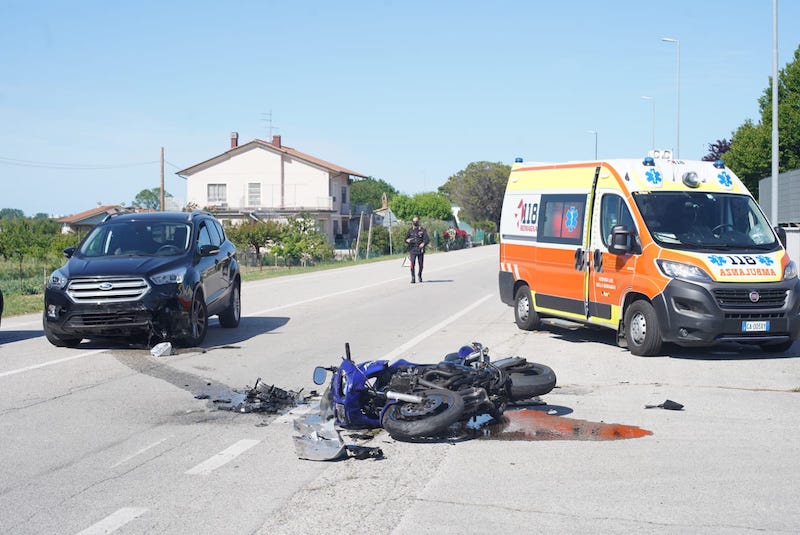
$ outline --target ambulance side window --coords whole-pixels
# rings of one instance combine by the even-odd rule
[[[601,208],[601,234],[604,245],[608,246],[610,244],[611,230],[615,225],[624,225],[628,230],[635,231],[635,226],[631,214],[624,201],[620,196],[613,194],[607,194],[602,197]]]
[[[542,195],[539,210],[540,217],[538,226],[537,241],[549,243],[557,243],[575,245],[581,245],[584,228],[584,218],[587,195]]]

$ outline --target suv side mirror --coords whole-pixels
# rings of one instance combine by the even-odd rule
[[[775,226],[774,230],[780,242],[784,248],[786,248],[787,240],[786,232],[784,228],[779,226]]]
[[[76,249],[76,247],[68,247],[63,250],[63,253],[64,257],[68,259],[72,257]]]
[[[199,255],[203,257],[213,256],[219,253],[220,249],[219,247],[211,244],[205,244],[200,247]]]
[[[608,247],[610,254],[619,255],[629,254],[633,248],[633,233],[624,226],[622,225],[614,225],[611,230],[611,239]]]

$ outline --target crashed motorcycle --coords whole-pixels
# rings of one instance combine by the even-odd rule
[[[548,393],[556,386],[556,375],[550,367],[518,357],[512,357],[491,361],[486,347],[476,342],[447,355],[438,364],[417,364],[401,359],[391,363],[387,360],[373,360],[356,364],[351,357],[349,344],[345,344],[345,354],[339,366],[317,367],[314,372],[314,383],[320,385],[324,384],[329,372],[333,374],[320,403],[322,418],[333,417],[337,426],[347,429],[383,428],[396,440],[410,440],[446,437],[451,426],[485,414],[499,420],[508,403],[532,399]]]

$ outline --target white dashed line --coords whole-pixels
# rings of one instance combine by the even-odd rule
[[[92,350],[84,353],[42,363],[4,372],[0,372],[0,377],[3,377],[22,373],[36,369],[45,367],[69,361],[79,359],[98,354],[103,352],[105,350]]]
[[[242,453],[259,444],[262,440],[243,439],[205,461],[185,472],[186,474],[195,475],[200,475],[207,474],[231,461],[237,457]]]
[[[96,535],[109,534],[145,513],[149,509],[143,508],[126,507],[118,510],[104,519],[97,523],[78,533],[77,535]]]
[[[169,438],[166,437],[158,441],[139,450],[133,454],[123,459],[111,466],[111,468],[115,468],[123,464],[139,455],[160,444]]]

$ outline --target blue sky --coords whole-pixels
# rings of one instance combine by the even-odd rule
[[[140,190],[159,186],[159,148],[166,149],[166,190],[183,201],[186,183],[173,173],[228,150],[231,131],[239,132],[240,143],[269,137],[265,114],[272,112],[273,134],[280,134],[285,145],[388,182],[407,194],[434,190],[470,162],[484,160],[511,163],[517,156],[542,162],[593,159],[596,130],[599,158],[640,157],[650,148],[653,129],[651,95],[655,100],[655,144],[674,149],[676,137],[676,45],[660,41],[663,36],[680,39],[680,153],[683,159],[702,158],[711,142],[726,137],[746,119],[758,120],[758,98],[768,86],[772,67],[772,0],[614,1],[299,1],[151,1],[125,2],[0,0],[0,206],[64,216],[102,204],[129,203]],[[800,1],[779,1],[779,69],[784,67],[800,44]]]

